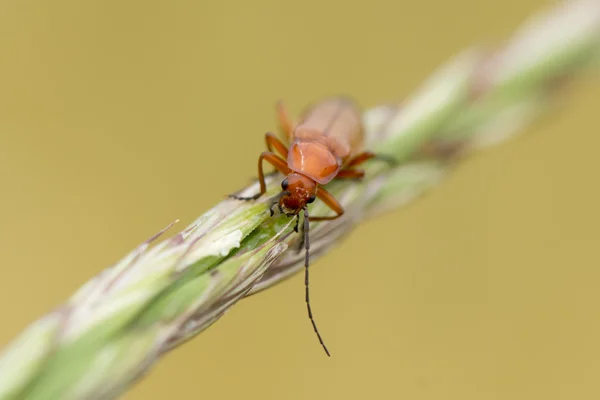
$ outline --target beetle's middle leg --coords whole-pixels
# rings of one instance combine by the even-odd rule
[[[260,185],[260,192],[255,195],[247,197],[238,196],[233,194],[229,195],[229,197],[239,200],[256,200],[266,192],[266,186],[265,177],[263,169],[263,160],[268,162],[276,168],[277,170],[286,175],[290,173],[290,170],[285,160],[273,153],[268,151],[264,151],[260,156],[258,160],[258,177]]]
[[[277,136],[270,132],[265,134],[265,140],[268,151],[272,152],[276,151],[280,153],[283,158],[286,159],[288,155],[288,148]]]
[[[366,151],[359,154],[354,157],[346,164],[345,168],[350,168],[358,166],[371,159],[375,159],[383,161],[391,165],[397,164],[397,161],[390,156],[379,154],[370,151]]]
[[[336,179],[357,179],[357,180],[361,179],[365,176],[365,172],[364,170],[352,169],[344,169],[340,171],[339,171],[335,178]]]

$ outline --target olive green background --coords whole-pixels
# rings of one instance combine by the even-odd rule
[[[499,44],[530,14],[546,3],[540,0],[362,1],[91,1],[16,1],[0,3],[0,348],[18,334],[27,324],[68,298],[80,285],[168,223],[180,217],[180,228],[255,176],[256,157],[263,149],[263,133],[275,129],[274,101],[284,98],[295,115],[305,104],[328,94],[349,93],[366,107],[407,97],[433,70],[458,51],[475,43]],[[163,359],[125,399],[591,399],[600,396],[600,254],[600,189],[598,185],[598,109],[600,82],[585,79],[565,99],[565,110],[534,126],[517,139],[472,157],[428,195],[405,208],[359,226],[352,236],[316,264],[312,278],[312,299],[318,323],[334,357],[328,360],[319,346],[306,317],[301,275],[240,303],[213,327]]]

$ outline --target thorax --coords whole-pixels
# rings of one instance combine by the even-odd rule
[[[331,181],[338,173],[343,163],[345,157],[340,157],[339,153],[329,145],[326,137],[321,136],[320,138],[314,138],[310,139],[297,137],[291,145],[289,149],[288,158],[288,166],[294,171],[302,174],[314,180],[318,183],[323,185]]]

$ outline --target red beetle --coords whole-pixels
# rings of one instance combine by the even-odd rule
[[[365,171],[355,168],[370,159],[377,157],[393,163],[394,161],[386,157],[381,157],[372,152],[363,150],[364,132],[360,110],[353,100],[343,97],[332,97],[308,107],[302,114],[299,123],[294,126],[289,119],[282,104],[277,104],[278,119],[287,139],[288,143],[284,143],[272,133],[267,133],[265,137],[268,151],[261,153],[258,162],[258,176],[260,184],[260,192],[253,196],[245,197],[230,195],[230,197],[241,200],[256,200],[267,191],[263,169],[263,160],[271,164],[286,177],[281,183],[282,191],[278,196],[279,200],[271,205],[270,211],[276,204],[282,213],[298,218],[295,230],[297,231],[300,212],[304,211],[304,246],[306,250],[305,267],[306,303],[310,320],[321,344],[328,356],[330,354],[319,333],[310,308],[308,282],[309,246],[308,234],[310,221],[334,220],[344,214],[344,209],[339,203],[323,186],[335,179],[361,179]],[[307,204],[314,202],[317,197],[337,214],[330,216],[308,216]]]

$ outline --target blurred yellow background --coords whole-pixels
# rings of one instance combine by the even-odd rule
[[[0,348],[17,335],[27,324],[67,299],[79,286],[175,218],[181,218],[179,229],[254,176],[257,155],[263,150],[263,133],[275,129],[274,101],[283,98],[295,114],[307,103],[329,94],[349,93],[366,107],[407,97],[432,71],[458,51],[476,43],[498,43],[547,2],[540,0],[455,0],[446,2],[372,0],[367,2],[327,1],[87,1],[16,1],[0,3],[0,258]],[[330,360],[323,354],[306,317],[301,275],[240,303],[210,329],[163,359],[125,399],[489,399],[591,399],[600,397],[600,326],[599,253],[598,120],[600,82],[585,80],[569,98],[565,110],[508,143],[472,157],[427,196],[405,208],[363,224],[352,236],[316,264],[312,277],[312,302],[321,330],[334,356]]]

